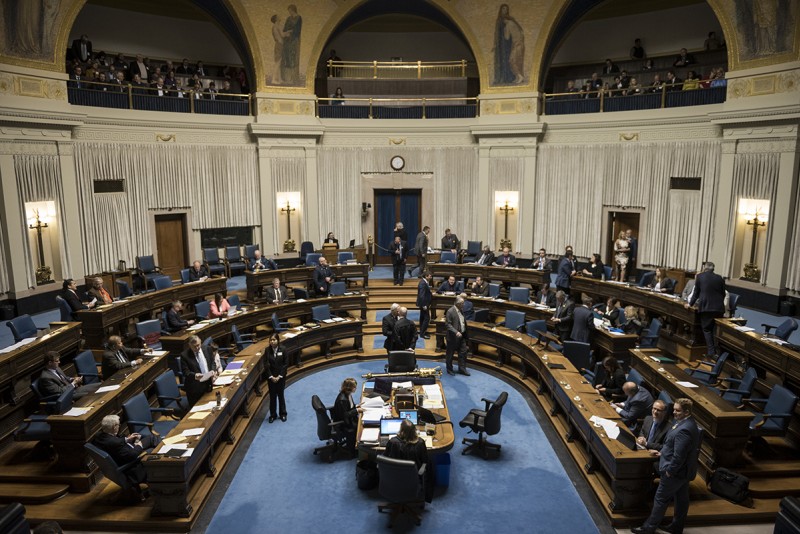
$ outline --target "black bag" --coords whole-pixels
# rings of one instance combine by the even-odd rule
[[[749,497],[749,479],[742,475],[721,467],[716,469],[708,481],[708,488],[711,492],[736,504],[746,501]]]
[[[358,488],[364,490],[369,490],[377,487],[379,479],[379,474],[377,464],[375,461],[367,460],[360,460],[356,465],[356,476]]]

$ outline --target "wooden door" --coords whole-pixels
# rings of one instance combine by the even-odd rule
[[[395,223],[399,221],[403,222],[408,238],[408,247],[413,247],[417,235],[421,229],[421,189],[410,189],[384,190],[380,189],[374,191],[375,221],[374,234],[377,240],[378,251],[376,264],[391,264],[391,259],[386,249],[393,240]]]
[[[186,229],[186,214],[181,214],[155,215],[155,223],[158,264],[161,268],[162,272],[174,279],[180,279],[180,270],[187,267],[189,262]]]

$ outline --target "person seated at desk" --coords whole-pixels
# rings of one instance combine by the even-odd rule
[[[601,383],[596,385],[595,389],[607,399],[610,400],[613,395],[622,393],[625,382],[625,374],[615,357],[607,356],[602,363],[605,371],[605,375]]]
[[[537,256],[532,263],[532,268],[536,270],[545,270],[550,271],[550,262],[546,256],[546,249],[542,248],[539,251]]]
[[[440,294],[447,292],[455,293],[457,284],[456,279],[454,275],[450,275],[447,280],[444,280],[437,289],[437,293]]]
[[[651,414],[645,418],[636,441],[641,446],[650,451],[660,451],[662,447],[671,422],[667,409],[667,405],[663,400],[657,399],[653,403]]]
[[[215,293],[214,299],[210,304],[208,318],[219,318],[227,316],[228,311],[231,309],[230,305],[227,300],[219,293]]]
[[[83,385],[83,377],[68,377],[60,368],[60,356],[58,352],[54,351],[48,351],[44,357],[45,368],[40,375],[39,386],[39,392],[43,397],[47,397],[55,395],[60,395],[69,388],[76,388],[72,398],[76,400],[93,393],[102,385],[98,382],[93,384]]]
[[[195,320],[184,320],[180,314],[183,308],[182,302],[178,300],[171,303],[169,310],[167,311],[165,329],[172,333],[182,330],[194,324]]]
[[[619,327],[621,322],[624,318],[624,310],[622,309],[621,302],[613,297],[609,297],[604,307],[600,307],[598,311],[603,319],[608,321],[612,327]]]
[[[629,428],[633,429],[637,427],[639,420],[643,419],[652,409],[653,403],[653,397],[647,389],[640,387],[635,383],[630,381],[624,383],[622,389],[627,397],[624,402],[611,403],[616,412],[622,417],[623,421]]]
[[[504,267],[516,267],[516,259],[514,255],[510,254],[510,250],[508,247],[504,247],[502,255],[496,258],[494,264]]]
[[[408,310],[406,307],[400,306],[397,311],[398,318],[394,326],[393,344],[393,350],[414,350],[418,339],[418,334],[416,324],[407,318]]]
[[[153,436],[142,436],[138,433],[131,434],[126,437],[118,435],[120,428],[120,419],[118,415],[107,415],[101,421],[101,430],[93,440],[95,446],[109,454],[119,467],[132,462],[138,462],[126,471],[126,475],[137,491],[141,491],[139,484],[147,482],[146,471],[139,458],[143,451],[150,449],[157,444]]]
[[[477,296],[484,297],[488,295],[488,291],[489,287],[487,283],[483,280],[481,276],[477,276],[475,280],[471,286],[471,292],[472,296]]]
[[[273,260],[263,257],[260,250],[256,250],[254,253],[254,257],[253,262],[249,265],[249,269],[254,272],[257,272],[263,270],[274,270],[278,269],[277,264]]]
[[[361,404],[356,405],[353,400],[352,395],[356,390],[357,386],[357,381],[353,378],[346,378],[341,385],[340,391],[335,401],[333,411],[333,416],[334,422],[341,421],[346,438],[346,449],[354,457],[356,453],[356,436],[359,414],[363,412]]]
[[[195,260],[189,270],[189,278],[190,282],[201,281],[207,279],[209,275],[207,269],[199,260]]]
[[[188,341],[188,347],[180,356],[181,363],[184,371],[185,383],[185,389],[189,406],[194,406],[199,399],[207,392],[211,391],[214,381],[222,371],[221,365],[217,356],[207,347],[202,347],[200,338],[193,334]]]
[[[319,263],[315,268],[313,275],[315,290],[318,297],[322,297],[327,296],[330,288],[330,284],[334,282],[336,278],[334,273],[328,265],[327,259],[322,255],[319,259]]]
[[[77,293],[77,282],[72,279],[65,279],[63,282],[63,288],[60,296],[68,303],[73,313],[73,319],[76,318],[75,311],[90,309],[95,307],[97,300],[83,302]]]
[[[105,305],[113,303],[113,299],[106,289],[103,286],[104,283],[102,277],[97,277],[92,279],[92,288],[88,290],[87,295],[93,299],[96,299],[98,305]]]
[[[556,295],[550,288],[550,282],[544,282],[541,287],[539,291],[536,292],[534,300],[535,303],[541,305],[546,306],[549,308],[556,308]]]
[[[102,355],[102,373],[103,379],[107,379],[119,370],[128,368],[133,370],[144,362],[142,355],[152,353],[152,349],[136,349],[124,347],[122,337],[115,335],[108,337],[107,348]]]
[[[268,304],[281,304],[288,301],[289,296],[287,288],[281,285],[281,279],[276,277],[272,281],[272,285],[265,289]]]
[[[326,244],[333,244],[335,245],[334,249],[339,249],[339,243],[338,239],[336,239],[333,232],[329,232],[323,243]]]
[[[424,440],[419,437],[415,425],[408,419],[404,419],[401,423],[398,434],[390,439],[387,444],[384,453],[385,457],[402,460],[413,461],[419,471],[426,465],[424,473],[420,475],[421,482],[424,484],[426,502],[431,502],[433,494],[433,476],[426,474],[431,473],[431,467],[426,445]]]
[[[660,267],[655,270],[655,275],[650,282],[649,287],[655,291],[668,294],[673,294],[675,285],[675,281],[667,276],[665,270]]]
[[[622,327],[625,334],[633,334],[640,336],[644,328],[644,326],[639,316],[639,311],[637,307],[628,305],[624,310],[625,323]]]
[[[481,255],[477,258],[475,263],[479,265],[493,265],[495,258],[494,254],[488,245],[483,247]]]
[[[605,276],[604,265],[602,262],[598,253],[592,253],[590,264],[583,268],[582,273],[585,276],[593,278],[602,280]]]
[[[459,244],[458,238],[455,234],[451,233],[451,229],[447,228],[444,235],[441,240],[441,250],[445,251],[446,250],[456,253],[458,252]]]

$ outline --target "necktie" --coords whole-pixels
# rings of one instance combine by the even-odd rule
[[[276,299],[278,303],[281,303],[282,301],[281,292],[279,288],[277,289],[276,290]]]
[[[546,304],[547,298],[547,294],[543,292],[542,295],[541,300],[541,304],[544,305]]]
[[[648,438],[648,443],[653,442],[654,438],[658,424],[654,419],[652,423]]]
[[[125,363],[127,361],[121,350],[120,349],[117,353],[117,356],[120,362]]]
[[[199,365],[201,373],[204,374],[208,372],[208,368],[206,360],[202,353],[203,352],[199,352],[195,355]]]
[[[71,382],[70,381],[60,368],[56,368],[55,372],[59,379],[65,384],[69,384]]]

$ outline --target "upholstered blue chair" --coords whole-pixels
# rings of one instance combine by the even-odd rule
[[[747,403],[764,405],[761,413],[754,413],[754,417],[750,424],[750,431],[753,436],[785,436],[793,416],[799,398],[788,389],[776,383],[772,388],[768,399],[748,399]]]
[[[136,333],[141,343],[154,350],[161,350],[162,345],[160,339],[161,335],[170,335],[162,330],[161,322],[158,318],[153,320],[141,321],[135,324]]]
[[[486,323],[490,321],[490,310],[487,308],[474,308],[473,313],[473,321],[477,322]]]
[[[277,313],[273,313],[271,316],[271,320],[273,328],[273,332],[278,333],[286,331],[290,326],[288,322],[281,322],[278,317]]]
[[[462,259],[463,263],[473,263],[477,260],[481,253],[482,247],[482,241],[468,241],[467,244],[466,253]]]
[[[305,261],[305,265],[314,267],[319,264],[319,259],[323,255],[320,253],[311,252],[306,254]]]
[[[707,385],[713,385],[717,383],[719,375],[724,368],[725,363],[729,356],[728,352],[725,352],[717,358],[716,362],[702,361],[697,365],[705,365],[711,368],[708,370],[697,368],[685,368],[684,371],[691,376],[697,379]]]
[[[511,287],[509,290],[509,300],[515,302],[525,304],[529,304],[530,300],[530,289],[523,287]]]
[[[232,337],[238,351],[240,351],[251,345],[255,340],[255,334],[241,334],[238,329],[237,325],[232,325],[231,330]]]
[[[48,442],[51,438],[51,428],[47,420],[48,415],[44,414],[33,414],[26,418],[22,422],[13,433],[14,440],[18,442]]]
[[[546,320],[532,320],[525,323],[525,330],[527,335],[533,339],[540,340],[542,333],[547,332],[547,327]]]
[[[60,313],[60,321],[64,322],[68,322],[73,321],[72,309],[68,303],[62,297],[57,295],[55,298],[56,303]]]
[[[244,273],[247,267],[244,259],[241,254],[241,249],[237,246],[227,246],[225,249],[225,261],[228,267],[229,276],[233,276],[236,274]]]
[[[775,329],[774,336],[786,341],[787,341],[789,337],[798,327],[798,322],[792,318],[787,318],[784,322],[777,326],[773,325],[763,324],[765,334],[769,334],[771,329]]]
[[[69,410],[72,405],[75,388],[70,387],[60,394],[48,396],[42,395],[39,389],[39,383],[40,379],[36,378],[29,386],[39,401],[40,406],[45,414],[61,414]]]
[[[353,252],[349,251],[342,251],[337,253],[337,263],[340,264],[344,264],[348,261],[354,259],[354,255]]]
[[[116,283],[120,299],[124,299],[129,297],[133,295],[133,291],[127,281],[123,280],[116,280],[115,283]]]
[[[663,390],[658,394],[657,400],[663,401],[666,405],[667,414],[669,417],[672,413],[673,404],[673,400],[669,393]]]
[[[734,377],[724,377],[719,379],[719,383],[728,383],[731,387],[726,389],[711,388],[715,391],[725,400],[737,406],[741,405],[745,399],[751,397],[757,378],[757,372],[755,368],[749,367],[740,380]]]
[[[219,275],[225,276],[226,272],[226,268],[222,259],[220,259],[218,250],[215,246],[211,248],[203,248],[203,259],[210,276]]]
[[[150,286],[153,279],[160,275],[160,268],[155,263],[153,254],[146,256],[137,256],[135,259],[137,272],[144,280],[144,288],[146,289]]]
[[[300,248],[299,255],[301,261],[305,263],[306,258],[308,253],[314,253],[314,247],[313,243],[309,241],[301,242]]]
[[[166,275],[160,275],[153,278],[152,281],[155,290],[162,290],[170,288],[174,286],[170,277]]]
[[[303,299],[308,300],[309,298],[309,294],[307,289],[301,288],[293,288],[293,292],[295,300]]]
[[[655,271],[647,271],[642,274],[637,285],[640,287],[644,287],[649,286],[651,282],[655,276]]]
[[[98,467],[105,477],[117,485],[126,493],[131,495],[138,494],[139,488],[134,486],[131,477],[128,476],[128,472],[139,464],[139,458],[122,465],[118,465],[114,459],[105,451],[96,446],[92,443],[85,443],[84,448],[87,454]]]
[[[562,353],[573,365],[578,371],[589,369],[591,364],[591,351],[589,343],[585,343],[576,341],[564,341],[563,346]]]
[[[640,373],[635,369],[630,369],[626,377],[626,380],[634,383],[638,386],[642,386],[644,380]]]
[[[241,308],[241,304],[240,299],[238,295],[228,295],[226,298],[231,308],[237,310],[237,311]]]
[[[343,281],[337,281],[330,284],[329,291],[329,296],[341,296],[345,294],[346,288],[346,283]]]
[[[327,304],[322,304],[311,307],[312,315],[312,319],[316,322],[320,322],[331,318],[330,306]]]
[[[492,283],[488,284],[488,296],[492,298],[499,298],[500,294],[500,284],[495,283]]]
[[[173,410],[165,408],[157,408],[151,407],[144,393],[140,393],[123,403],[123,412],[129,429],[131,433],[138,433],[145,437],[151,435],[158,438],[169,433],[172,429],[176,427],[180,421],[173,418],[155,420],[152,414],[172,414]]]
[[[658,342],[661,325],[661,321],[657,318],[653,318],[648,329],[644,331],[640,337],[640,348],[653,348],[657,346]]]
[[[196,317],[198,320],[207,319],[210,311],[210,301],[203,300],[198,302],[194,305]]]
[[[736,312],[740,296],[739,294],[732,293],[728,292],[728,309],[730,317],[735,317]]]
[[[7,321],[6,326],[11,330],[15,343],[27,338],[36,337],[38,330],[43,330],[46,328],[40,328],[35,325],[30,315],[24,314]]]
[[[83,378],[83,384],[90,384],[100,382],[100,376],[94,356],[91,350],[84,350],[75,357],[74,362],[77,374]]]
[[[612,267],[608,265],[604,265],[604,279],[607,280],[611,280],[612,274]]]
[[[448,263],[453,264],[457,262],[457,256],[455,252],[449,251],[442,251],[440,255],[440,263]]]
[[[184,284],[189,283],[190,279],[189,277],[190,269],[186,268],[188,269],[181,269],[180,272],[181,283]]]
[[[244,257],[248,264],[248,265],[252,264],[255,260],[255,251],[260,249],[258,243],[253,245],[245,245],[244,250]]]
[[[521,331],[525,324],[525,315],[522,311],[510,310],[505,313],[505,320],[498,325],[500,326],[504,326],[509,329],[517,331]]]
[[[155,379],[154,384],[159,405],[162,408],[172,409],[176,413],[184,413],[188,411],[189,405],[186,396],[181,395],[177,382],[175,373],[170,369]]]

